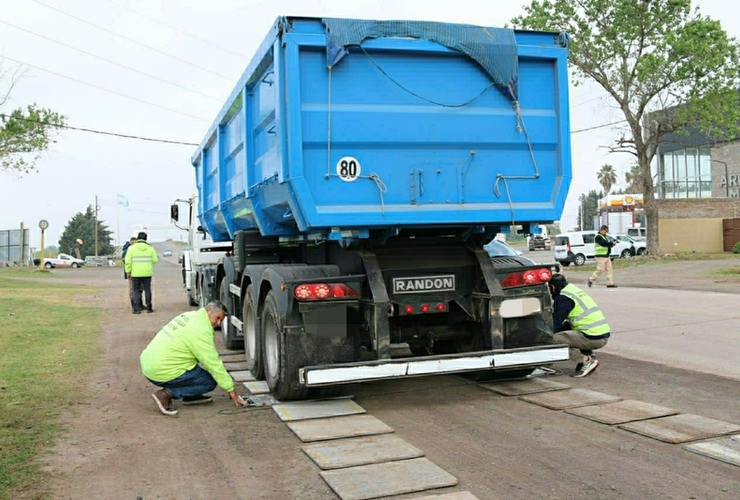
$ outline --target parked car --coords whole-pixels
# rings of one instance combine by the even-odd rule
[[[483,246],[490,258],[503,257],[514,257],[532,264],[537,265],[538,263],[533,260],[523,256],[522,252],[514,249],[506,243],[500,240],[495,239]],[[545,264],[544,265],[549,267],[552,273],[560,272],[560,267],[557,263]]]
[[[162,253],[162,254],[164,257],[168,257],[172,256],[172,251],[168,249],[165,249]]]
[[[628,235],[624,234],[616,234],[615,236],[618,241],[627,243],[632,245],[633,252],[632,255],[636,255],[641,256],[647,254],[646,241],[644,240],[639,240]]]
[[[555,238],[555,260],[565,266],[569,266],[572,262],[577,266],[582,266],[587,260],[595,258],[595,246],[594,242],[597,231],[581,231],[577,232],[558,234]],[[616,245],[612,248],[610,256],[613,259],[631,257],[635,252],[631,242],[618,241]],[[613,235],[606,234],[608,238],[615,239]]]
[[[529,237],[528,246],[529,251],[534,251],[540,249],[547,251],[550,250],[550,239],[539,235],[534,235]]]
[[[44,258],[44,267],[48,269],[60,267],[66,267],[77,268],[81,267],[85,264],[85,260],[78,259],[68,254],[60,253],[57,257],[53,258]]]

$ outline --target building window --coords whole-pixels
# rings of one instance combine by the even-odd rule
[[[709,148],[690,148],[684,150],[674,151],[660,155],[658,196],[665,199],[686,198],[710,198],[712,193],[711,170],[711,158]]]

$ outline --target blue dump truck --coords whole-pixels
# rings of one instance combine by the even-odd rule
[[[514,225],[527,234],[539,234],[541,225],[560,219],[571,178],[566,34],[431,22],[282,17],[277,19],[192,157],[198,194],[197,223],[217,242],[228,242],[234,249],[219,261],[209,286],[230,312],[222,327],[226,347],[238,348],[243,342],[247,366],[280,400],[303,399],[322,392],[311,389],[339,384],[445,373],[492,371],[520,375],[568,357],[567,346],[551,344],[552,305],[547,286],[552,270],[518,255],[490,256],[483,246]]]

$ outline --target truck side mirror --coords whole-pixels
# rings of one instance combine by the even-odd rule
[[[179,206],[176,204],[174,204],[170,206],[170,216],[173,221],[179,221]]]

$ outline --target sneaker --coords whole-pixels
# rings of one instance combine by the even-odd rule
[[[139,310],[135,310],[134,309],[133,314],[141,314],[141,311]]]
[[[147,313],[152,313],[154,312],[153,309],[149,308],[147,309],[146,310]]]
[[[615,284],[610,284],[606,286],[608,287],[606,288],[616,288],[619,286]]]
[[[588,282],[588,288],[591,288],[593,284],[593,281],[589,279]]]
[[[211,403],[213,400],[213,396],[200,395],[196,395],[198,396],[184,397],[182,399],[182,404],[186,406],[189,405],[195,405]]]
[[[169,410],[170,404],[173,398],[171,394],[167,390],[163,388],[152,394],[152,397],[156,403],[159,409],[162,414],[168,416],[172,416],[177,414],[177,410]]]
[[[594,371],[599,365],[599,361],[595,359],[592,359],[584,363],[582,370],[574,375],[574,377],[580,378],[588,375]]]

